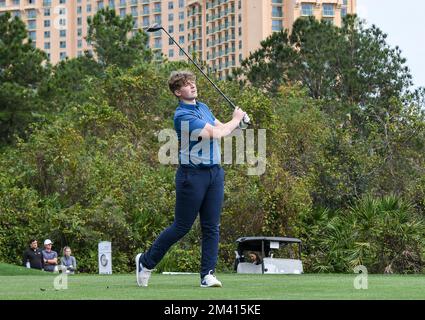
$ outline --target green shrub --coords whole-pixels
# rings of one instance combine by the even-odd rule
[[[310,271],[339,272],[351,272],[355,266],[362,265],[366,266],[371,273],[414,273],[423,272],[424,262],[424,238],[425,223],[422,217],[415,213],[411,205],[399,197],[393,196],[388,196],[378,199],[368,196],[359,200],[354,206],[344,211],[338,211],[332,212],[328,210],[312,211],[304,215],[300,222],[300,235],[304,241],[304,255],[306,263],[306,269]]]

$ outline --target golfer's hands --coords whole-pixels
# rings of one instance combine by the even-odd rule
[[[241,108],[237,107],[236,107],[233,113],[233,119],[239,120],[238,121],[238,122],[242,121],[244,117],[246,114]]]

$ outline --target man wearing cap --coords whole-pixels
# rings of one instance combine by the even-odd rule
[[[57,258],[58,256],[57,252],[56,252],[51,249],[53,243],[50,239],[46,239],[44,242],[44,246],[45,248],[42,252],[43,256],[44,268],[45,271],[53,272],[57,272],[58,270],[57,264],[58,264]]]

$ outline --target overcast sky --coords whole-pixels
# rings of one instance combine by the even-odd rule
[[[407,64],[411,70],[415,87],[420,86],[425,87],[425,0],[357,0],[358,15],[368,21],[369,24],[375,24],[383,31],[388,34],[387,42],[393,47],[398,45],[402,51],[402,55],[407,59]]]

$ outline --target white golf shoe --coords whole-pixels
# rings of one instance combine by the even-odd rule
[[[204,277],[201,281],[201,287],[222,287],[222,283],[216,278],[214,274],[210,271],[210,273]]]
[[[138,286],[140,286],[147,287],[149,279],[153,270],[150,270],[144,267],[141,262],[140,259],[142,255],[142,253],[141,253],[137,255],[135,259],[136,265],[136,278]]]

